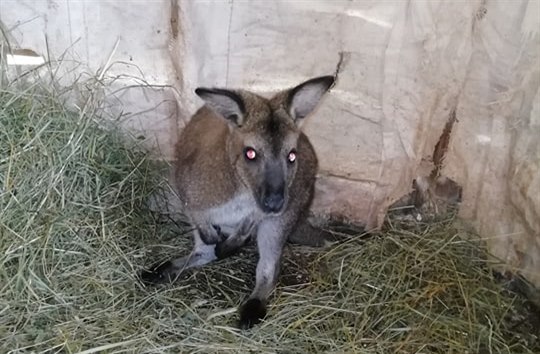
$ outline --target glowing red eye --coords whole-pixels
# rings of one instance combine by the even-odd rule
[[[257,155],[255,150],[251,148],[247,148],[245,151],[245,155],[248,160],[253,160],[255,159]]]
[[[291,151],[288,155],[288,161],[292,163],[296,161],[297,156],[295,151]]]

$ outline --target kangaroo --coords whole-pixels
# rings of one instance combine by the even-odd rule
[[[173,183],[184,208],[184,212],[195,228],[193,233],[194,247],[189,255],[169,261],[142,273],[143,281],[154,283],[173,280],[185,269],[202,266],[215,260],[224,258],[232,254],[252,238],[256,239],[259,258],[256,270],[256,284],[248,299],[240,308],[240,328],[249,328],[266,316],[268,299],[276,284],[284,245],[287,240],[294,239],[295,231],[308,232],[313,229],[305,227],[314,192],[314,186],[318,165],[316,154],[308,138],[300,129],[301,122],[315,109],[320,100],[334,83],[334,76],[323,76],[306,81],[296,87],[279,92],[269,99],[244,90],[232,90],[217,88],[196,88],[195,93],[206,103],[194,115],[181,133],[175,149],[176,160],[173,166]]]

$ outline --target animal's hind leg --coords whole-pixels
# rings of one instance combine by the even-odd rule
[[[142,280],[147,283],[156,283],[171,282],[175,281],[184,270],[195,267],[200,267],[217,259],[215,251],[216,245],[214,244],[207,244],[203,242],[197,229],[194,233],[194,247],[189,255],[167,261],[163,263],[154,266],[148,271],[143,271],[141,275]]]

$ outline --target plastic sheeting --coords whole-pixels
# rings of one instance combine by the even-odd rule
[[[485,238],[491,252],[518,269],[536,285],[540,285],[540,49],[540,5],[538,0],[448,2],[444,1],[238,1],[168,1],[152,2],[130,1],[0,1],[0,20],[13,46],[45,54],[48,48],[51,57],[68,59],[69,76],[107,66],[107,77],[116,77],[110,95],[110,114],[123,116],[126,126],[142,135],[164,158],[170,158],[177,132],[201,103],[192,93],[196,86],[240,87],[260,92],[276,91],[314,76],[337,73],[337,84],[304,127],[319,155],[321,169],[313,211],[318,214],[347,218],[372,228],[380,225],[389,206],[411,191],[413,180],[425,180],[436,167],[438,177],[451,179],[463,188],[460,214]],[[433,165],[434,152],[442,139],[447,141]],[[447,135],[443,134],[448,122],[453,122]]]

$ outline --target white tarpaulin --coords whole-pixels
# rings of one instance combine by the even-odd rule
[[[538,0],[493,1],[487,0],[457,2],[443,1],[284,1],[62,1],[0,0],[0,22],[12,46],[63,59],[72,76],[107,66],[107,78],[115,77],[114,87],[120,89],[110,96],[111,114],[122,115],[130,128],[141,133],[161,155],[170,159],[177,132],[201,103],[192,92],[196,86],[240,87],[260,92],[276,91],[314,76],[337,73],[337,83],[305,128],[319,155],[321,169],[314,208],[315,213],[348,218],[372,228],[380,225],[388,208],[401,197],[409,193],[416,178],[427,177],[436,167],[438,176],[449,177],[463,188],[460,214],[486,239],[490,250],[540,286],[540,35],[540,5]],[[441,139],[447,142],[439,152],[434,165],[434,151]]]

